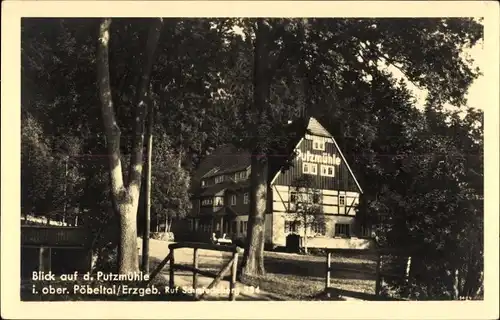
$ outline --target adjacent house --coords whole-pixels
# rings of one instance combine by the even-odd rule
[[[265,219],[265,234],[266,244],[273,247],[285,246],[287,236],[294,233],[302,235],[304,226],[291,216],[300,204],[294,180],[302,176],[309,176],[316,194],[315,201],[324,218],[324,222],[321,226],[308,225],[308,247],[352,247],[366,246],[368,240],[361,239],[369,234],[368,229],[363,227],[356,220],[356,207],[363,191],[334,138],[316,119],[311,117],[290,124],[289,129],[296,133],[283,148],[283,153],[269,157],[267,204]],[[193,179],[193,210],[188,217],[190,232],[204,232],[209,233],[219,231],[234,239],[246,239],[249,209],[250,171],[250,153],[241,151],[230,145],[220,148],[202,161]]]

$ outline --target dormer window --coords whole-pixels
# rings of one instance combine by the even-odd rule
[[[223,182],[224,178],[223,176],[216,176],[215,178],[215,182],[216,184],[219,183]]]
[[[209,198],[202,200],[202,205],[205,206],[209,206],[213,204],[213,199]]]

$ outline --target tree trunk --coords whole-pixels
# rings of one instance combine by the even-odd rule
[[[253,153],[251,157],[251,176],[250,205],[249,220],[247,232],[247,240],[242,263],[243,268],[242,273],[245,275],[262,275],[265,273],[264,264],[264,255],[265,225],[264,223],[267,203],[266,199],[267,193],[267,163],[262,161],[258,155]]]
[[[153,132],[154,111],[153,104],[149,103],[148,120],[146,133],[147,141],[147,159],[145,171],[146,175],[146,189],[145,210],[144,221],[142,255],[142,269],[144,273],[149,273],[149,248],[150,228],[151,220],[150,222],[151,212],[151,191],[152,157],[153,137],[152,130]]]
[[[137,240],[137,212],[139,201],[143,160],[142,158],[144,139],[144,120],[147,103],[150,74],[152,67],[154,53],[157,45],[162,24],[162,19],[157,19],[155,24],[151,28],[146,47],[146,57],[141,76],[138,93],[138,101],[136,111],[134,139],[132,154],[130,163],[128,185],[124,186],[120,149],[120,130],[116,121],[111,92],[109,69],[109,46],[111,18],[106,18],[101,21],[99,32],[99,38],[97,52],[97,72],[102,115],[107,145],[110,168],[111,195],[115,213],[120,216],[120,233],[118,251],[118,271],[122,274],[138,271]]]
[[[139,196],[138,194],[133,198],[137,199],[135,207],[133,204],[126,204],[120,208],[120,232],[119,261],[119,272],[122,273],[134,272],[138,271],[137,239],[137,209]]]
[[[250,206],[246,245],[242,263],[242,273],[245,275],[261,275],[265,273],[264,264],[264,222],[266,207],[267,183],[267,162],[260,146],[259,138],[256,134],[252,143],[251,152],[251,173],[250,178],[251,182],[250,199]],[[269,56],[268,48],[266,48],[266,42],[268,34],[268,26],[264,19],[257,19],[255,32],[254,51],[253,82],[253,114],[256,115],[256,124],[268,108],[268,100],[270,87]]]
[[[173,220],[175,219],[171,218],[170,217],[169,223],[168,232],[173,232],[171,231],[172,229]]]
[[[304,230],[303,234],[304,236],[303,243],[304,251],[307,255],[308,251],[307,244],[307,226],[308,228],[307,216],[305,216],[303,220],[304,220]]]

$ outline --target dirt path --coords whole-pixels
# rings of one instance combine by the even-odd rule
[[[250,300],[258,301],[285,300],[281,296],[245,285],[237,281],[235,288],[236,299],[241,301]],[[229,261],[231,257],[229,253],[207,250],[199,250],[199,267],[216,273],[221,269],[223,265]],[[152,239],[150,239],[150,270],[154,270],[159,263],[166,257],[169,252],[168,246],[169,242]],[[216,287],[209,292],[204,300],[227,300],[229,293],[229,281],[222,280]],[[192,289],[192,273],[184,271],[175,271],[175,286],[188,292]],[[193,255],[193,249],[184,248],[175,250],[175,260],[176,264],[181,264],[192,265]],[[199,290],[204,290],[214,279],[199,275],[198,278],[198,286]],[[169,275],[168,274],[168,264],[159,275],[161,283],[168,284]],[[142,247],[142,239],[138,239],[138,245],[140,251]]]

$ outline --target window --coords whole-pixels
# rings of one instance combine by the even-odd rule
[[[231,195],[231,204],[232,206],[236,205],[236,195]]]
[[[362,237],[366,237],[367,238],[371,236],[371,228],[366,226],[363,226],[362,224],[361,229],[361,233]]]
[[[290,195],[290,203],[296,203],[297,199],[297,197],[296,192],[291,192]]]
[[[349,237],[350,233],[350,225],[348,224],[335,224],[335,236],[345,237]]]
[[[248,227],[247,221],[240,221],[240,233],[242,234],[246,234],[247,230],[247,225]]]
[[[321,165],[321,175],[324,176],[330,177],[334,177],[334,172],[335,174],[334,167],[334,166],[325,165]]]
[[[223,182],[224,178],[223,176],[216,176],[215,178],[215,182],[216,184],[219,183]]]
[[[303,172],[304,174],[308,174],[315,175],[317,174],[317,164],[305,162],[302,164]]]
[[[248,204],[249,202],[249,195],[250,194],[246,193],[244,195],[244,204]]]
[[[284,232],[287,233],[292,232],[291,230],[291,226],[292,222],[290,221],[285,221],[284,228]]]
[[[287,233],[296,233],[300,224],[300,222],[296,221],[285,221],[284,232]]]
[[[246,179],[247,178],[246,173],[246,171],[242,171],[244,172],[240,172],[240,178],[242,179]]]
[[[213,204],[213,199],[206,199],[202,200],[202,205],[207,206]]]
[[[203,188],[206,184],[205,180],[202,180],[201,183],[201,185]]]
[[[217,206],[221,206],[225,203],[224,202],[222,198],[217,198]]]
[[[324,141],[317,140],[313,140],[313,150],[319,150],[324,151],[325,149],[325,145]]]
[[[324,223],[316,222],[311,225],[311,228],[314,234],[319,234],[324,235],[326,234],[325,229]]]
[[[339,206],[345,206],[345,197],[344,195],[340,195],[339,198]]]

